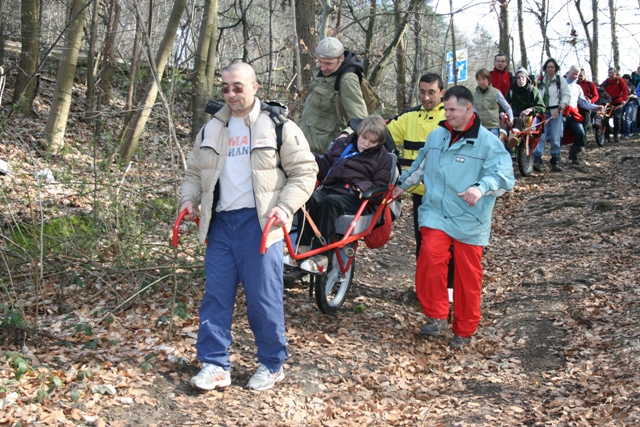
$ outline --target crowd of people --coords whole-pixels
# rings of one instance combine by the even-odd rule
[[[202,369],[189,381],[192,387],[203,390],[226,387],[231,383],[231,360],[229,356],[233,310],[239,284],[243,285],[247,306],[247,315],[257,349],[258,367],[246,386],[254,390],[267,390],[284,378],[283,365],[287,357],[283,300],[283,265],[297,262],[284,254],[282,226],[290,231],[295,214],[304,208],[313,227],[302,225],[298,251],[317,248],[334,238],[336,217],[359,209],[363,191],[391,183],[392,161],[388,151],[395,151],[403,171],[392,193],[396,199],[407,190],[411,195],[416,250],[415,275],[416,295],[426,319],[419,334],[435,337],[446,336],[453,287],[453,312],[451,348],[458,349],[470,343],[480,321],[483,247],[489,243],[492,213],[497,197],[515,186],[508,131],[525,127],[532,116],[544,116],[544,135],[534,152],[536,169],[541,172],[545,143],[549,141],[551,171],[560,171],[561,140],[564,128],[571,129],[575,139],[567,158],[576,165],[585,138],[584,119],[591,112],[602,112],[597,87],[584,79],[584,70],[571,65],[564,76],[558,63],[551,58],[545,62],[541,78],[534,80],[523,67],[511,75],[505,54],[495,55],[493,71],[482,68],[476,74],[477,88],[473,92],[462,85],[445,89],[441,76],[429,72],[420,78],[418,92],[419,104],[388,121],[377,115],[369,115],[361,86],[362,62],[335,37],[326,37],[316,48],[318,71],[311,84],[298,125],[290,120],[274,120],[268,105],[255,97],[259,86],[254,69],[249,64],[238,62],[223,69],[221,90],[226,102],[197,135],[188,163],[181,192],[181,211],[187,210],[186,220],[200,216],[199,241],[205,244],[205,290],[200,309],[200,320],[196,350]],[[613,130],[614,141],[637,131],[637,98],[631,101],[631,88],[638,87],[638,73],[620,78],[613,69],[603,86],[618,114]],[[313,274],[326,269],[328,257],[320,253],[297,266]],[[271,218],[276,219],[268,233],[266,254],[258,253],[263,229]],[[355,129],[349,128],[349,119],[361,119]],[[395,147],[386,146],[385,140],[393,140]]]

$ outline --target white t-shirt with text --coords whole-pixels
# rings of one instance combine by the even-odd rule
[[[220,198],[216,208],[216,212],[235,210],[245,208],[255,208],[255,202],[251,177],[250,151],[251,147],[250,140],[250,130],[246,125],[243,118],[231,116],[228,124],[229,138],[227,157],[222,171],[219,178]]]

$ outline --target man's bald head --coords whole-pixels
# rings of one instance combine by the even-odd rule
[[[254,104],[258,85],[255,72],[250,65],[242,62],[238,62],[230,65],[223,70],[222,75],[222,90],[225,100],[231,111],[232,116],[239,117],[243,117],[249,114]]]
[[[254,70],[251,65],[243,62],[237,62],[230,65],[223,69],[222,73],[234,73],[245,76],[252,83],[258,81]]]

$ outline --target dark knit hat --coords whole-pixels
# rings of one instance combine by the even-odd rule
[[[524,68],[523,67],[519,67],[516,72],[515,75],[517,79],[518,74],[522,73],[523,74],[526,76],[528,82],[529,81],[530,81],[529,75],[528,71]]]

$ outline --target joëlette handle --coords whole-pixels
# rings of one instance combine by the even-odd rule
[[[173,228],[173,233],[172,246],[176,247],[178,245],[179,231],[179,227],[184,217],[188,214],[188,210],[184,208],[179,214],[175,221]],[[199,218],[195,216],[194,221],[199,228]]]
[[[266,252],[266,243],[268,234],[270,229],[274,223],[277,219],[277,217],[276,216],[272,216],[267,222],[264,228],[262,235],[260,247],[260,254],[265,254]]]

